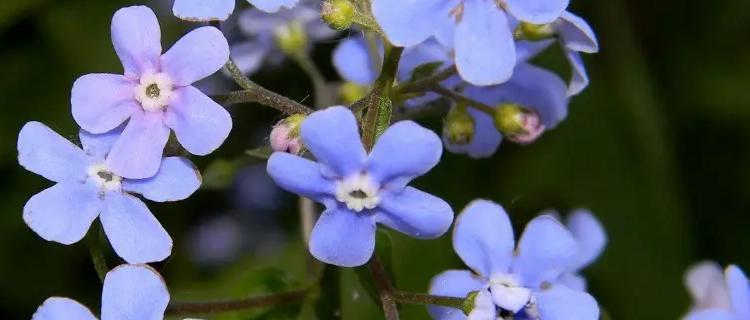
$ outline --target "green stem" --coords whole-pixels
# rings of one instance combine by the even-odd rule
[[[494,116],[495,109],[491,106],[470,98],[462,94],[452,90],[443,87],[438,85],[433,85],[430,90],[441,95],[449,98],[457,102],[464,103],[471,107],[476,109],[491,116]]]
[[[382,306],[386,320],[399,320],[399,315],[396,303],[393,296],[394,290],[387,276],[385,269],[377,255],[373,255],[369,263],[369,267],[377,290],[380,296]]]
[[[294,291],[260,296],[249,297],[242,299],[221,301],[203,302],[174,302],[170,303],[166,311],[166,315],[176,315],[180,316],[204,314],[211,314],[243,310],[254,308],[266,307],[296,303],[303,301],[311,289],[302,289]]]
[[[398,94],[416,93],[421,92],[428,91],[435,85],[449,78],[454,75],[458,72],[455,65],[429,76],[420,79],[415,81],[402,84],[394,87],[394,91]]]
[[[97,224],[91,226],[91,230],[88,232],[86,241],[93,264],[95,270],[99,278],[103,282],[109,270],[103,250],[102,241],[101,231],[101,227]]]
[[[245,90],[230,92],[225,99],[224,104],[228,105],[249,102],[254,102],[274,108],[284,113],[289,115],[298,113],[303,114],[310,114],[313,110],[284,96],[269,90],[257,84],[244,75],[242,73],[233,61],[230,59],[225,66],[226,69],[230,74],[235,82]]]
[[[438,296],[426,294],[395,291],[392,294],[394,300],[399,303],[426,305],[434,305],[450,307],[462,309],[464,304],[465,299],[461,298],[442,296]]]
[[[388,99],[395,77],[400,58],[404,48],[400,47],[386,47],[387,52],[380,75],[376,81],[372,90],[366,97],[355,103],[351,108],[355,111],[362,110],[366,108],[367,112],[364,118],[363,129],[363,143],[369,151],[372,147],[377,137],[378,116],[380,112],[379,106],[382,98]]]

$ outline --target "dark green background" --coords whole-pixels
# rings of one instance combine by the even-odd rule
[[[475,197],[497,200],[507,208],[517,229],[544,208],[566,209],[582,206],[592,209],[605,224],[611,240],[602,258],[587,271],[593,293],[614,319],[676,319],[690,304],[681,283],[686,266],[705,257],[750,268],[750,196],[750,125],[750,2],[739,0],[694,1],[674,0],[575,0],[571,8],[589,21],[598,34],[602,51],[586,58],[592,80],[590,88],[571,102],[569,118],[557,129],[546,134],[539,142],[525,148],[505,143],[493,158],[477,161],[447,153],[438,167],[415,184],[446,199],[458,210]],[[27,319],[48,295],[71,296],[98,310],[100,287],[83,243],[68,247],[43,241],[27,228],[20,217],[25,200],[51,183],[17,166],[15,145],[17,134],[24,122],[38,119],[69,138],[77,133],[68,102],[71,85],[78,76],[92,72],[119,72],[121,67],[110,45],[109,24],[113,12],[130,1],[38,0],[7,0],[0,2],[0,196],[0,319]],[[186,254],[190,249],[184,241],[187,230],[211,214],[231,207],[226,192],[203,190],[188,200],[173,204],[148,204],[176,241],[174,255],[168,263],[158,265],[176,298],[227,298],[279,288],[265,280],[285,269],[293,280],[301,280],[302,248],[294,238],[274,258],[245,255],[232,264],[209,269],[193,264]],[[461,267],[447,236],[427,243],[396,235],[393,242],[398,287],[414,291],[426,290],[430,278],[443,269]],[[234,109],[235,129],[227,144],[212,156],[195,160],[202,169],[214,158],[232,158],[251,146],[253,127],[266,129],[280,117],[275,112],[254,104]],[[259,75],[256,80],[299,101],[311,90],[298,68],[286,63],[281,69]],[[383,317],[361,292],[353,293],[356,277],[349,271],[343,273],[344,317],[351,319],[377,319]],[[165,11],[160,14],[166,49],[188,28]],[[329,79],[336,79],[327,57],[334,43],[320,45],[314,52]],[[290,201],[281,223],[295,238],[296,218]],[[566,73],[557,51],[541,57],[542,62]],[[423,307],[405,307],[404,319],[426,318]],[[228,315],[225,319],[247,319],[250,315]],[[428,125],[440,128],[435,120]]]

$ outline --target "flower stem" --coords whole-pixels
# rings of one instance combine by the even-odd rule
[[[394,87],[394,91],[398,94],[417,93],[431,90],[432,87],[440,82],[449,78],[452,76],[457,74],[457,70],[455,65],[444,70],[431,75],[412,82],[408,82]]]
[[[351,106],[354,112],[367,108],[367,112],[364,118],[363,129],[363,142],[367,150],[371,149],[377,138],[377,129],[379,121],[380,109],[383,99],[389,99],[391,88],[395,78],[398,65],[404,48],[400,47],[386,47],[386,55],[381,72],[377,79],[371,92],[365,97]]]
[[[399,315],[396,303],[393,296],[394,290],[386,274],[385,269],[377,255],[373,255],[369,263],[369,267],[374,280],[374,282],[380,296],[381,302],[386,320],[399,320]]]
[[[103,251],[102,240],[101,227],[97,224],[94,225],[92,225],[91,230],[88,232],[86,241],[93,264],[95,270],[99,278],[103,282],[109,270]]]
[[[257,84],[244,75],[242,73],[231,58],[225,66],[226,70],[230,73],[234,81],[245,90],[231,92],[225,97],[224,104],[227,105],[249,102],[254,102],[274,108],[288,115],[295,114],[311,114],[313,110],[284,96],[269,90]]]
[[[166,311],[167,315],[177,315],[181,316],[203,314],[210,314],[235,311],[248,309],[289,304],[300,302],[304,299],[311,290],[310,288],[276,294],[250,297],[242,299],[221,301],[205,302],[174,302],[170,303]]]
[[[450,307],[462,309],[464,302],[463,298],[440,296],[418,293],[414,293],[399,291],[394,291],[392,294],[393,299],[398,303],[428,305],[434,305]]]
[[[438,85],[433,85],[430,90],[441,95],[449,98],[457,102],[465,103],[471,107],[476,109],[491,116],[494,116],[495,109],[491,106],[470,98],[462,94],[457,92]]]

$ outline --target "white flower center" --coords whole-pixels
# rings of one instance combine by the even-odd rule
[[[90,179],[96,183],[102,190],[109,191],[117,191],[121,190],[122,177],[118,176],[113,173],[103,164],[95,164],[90,166],[87,170]]]
[[[336,192],[335,196],[338,201],[346,204],[347,208],[354,211],[359,212],[366,208],[371,209],[375,208],[379,203],[380,199],[378,195],[379,186],[374,183],[369,175],[365,174],[357,174],[338,181],[336,188]]]
[[[140,102],[144,110],[149,111],[158,111],[166,107],[173,92],[173,83],[171,78],[165,73],[147,73],[140,77],[140,83],[135,88],[135,99]]]
[[[519,278],[513,274],[496,274],[491,277],[490,282],[490,288],[495,304],[503,309],[516,313],[522,309],[527,304],[531,298],[531,291],[527,288],[521,286]]]

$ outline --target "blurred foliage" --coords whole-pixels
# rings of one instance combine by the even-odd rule
[[[447,153],[439,166],[415,184],[448,200],[457,210],[476,197],[496,200],[506,207],[519,234],[524,224],[542,209],[588,207],[601,218],[611,238],[603,257],[586,271],[592,291],[613,319],[674,319],[685,311],[689,303],[681,282],[684,269],[695,260],[709,258],[750,268],[750,196],[750,41],[750,2],[738,0],[696,1],[662,0],[573,1],[572,10],[589,20],[599,35],[602,53],[586,57],[593,85],[582,95],[572,100],[569,118],[534,145],[522,147],[505,143],[493,158],[478,161]],[[51,183],[18,167],[14,145],[19,128],[28,120],[39,120],[75,141],[77,130],[70,114],[69,94],[72,83],[80,75],[92,72],[117,72],[121,70],[109,39],[109,22],[115,9],[134,1],[40,0],[5,0],[0,3],[0,58],[3,70],[0,80],[0,196],[4,205],[0,217],[0,319],[27,319],[44,299],[53,295],[73,297],[97,311],[101,287],[82,242],[70,247],[44,242],[27,228],[21,218],[23,204],[31,196]],[[225,267],[207,268],[189,260],[184,240],[189,229],[212,213],[231,207],[228,193],[211,189],[180,203],[148,205],[176,241],[172,259],[156,265],[165,277],[175,300],[220,299],[274,291],[304,283],[304,249],[296,235],[297,225],[294,202],[285,206],[281,225],[291,236],[283,248],[263,256],[244,255]],[[393,269],[400,289],[425,292],[432,277],[444,269],[464,267],[453,252],[448,234],[437,241],[419,241],[392,232]],[[377,305],[369,299],[354,270],[329,271],[327,277],[340,279],[340,288],[326,288],[301,305],[220,316],[210,319],[264,319],[293,318],[300,310],[306,319],[313,319],[321,309],[318,299],[339,295],[343,319],[383,319]],[[249,105],[234,108],[235,132],[214,157],[231,159],[261,145],[255,137],[267,133],[280,116],[265,107]],[[300,70],[290,64],[257,76],[258,81],[297,100],[304,100],[311,90]],[[160,10],[165,49],[190,26],[171,17],[168,0],[151,5]],[[328,58],[335,42],[318,46],[314,55],[329,79],[336,79]],[[427,319],[424,306],[402,306],[403,319]],[[541,57],[539,62],[566,73],[566,68],[556,51]],[[194,160],[202,170],[209,164],[209,158]],[[424,122],[436,130],[440,126],[436,119]],[[110,265],[118,259],[109,253]]]

